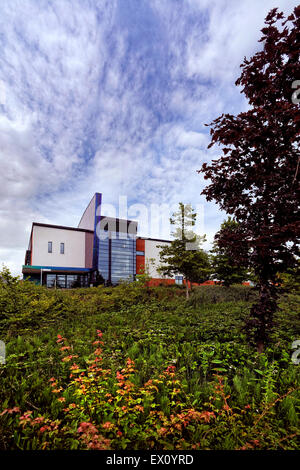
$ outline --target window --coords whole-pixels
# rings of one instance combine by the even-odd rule
[[[178,284],[182,285],[183,283],[183,276],[177,275],[175,277],[175,283]]]
[[[64,243],[60,243],[60,254],[64,254]]]
[[[57,275],[56,278],[56,284],[58,288],[66,288],[66,275]]]
[[[52,253],[52,241],[48,241],[48,253]]]
[[[143,256],[145,255],[145,252],[143,251],[136,251],[136,255]]]
[[[54,274],[47,274],[46,277],[46,283],[47,287],[55,287],[56,285],[56,275]]]
[[[89,279],[87,274],[77,274],[73,275],[67,274],[46,274],[46,281],[47,287],[52,288],[69,288],[84,287],[88,287],[89,283]]]

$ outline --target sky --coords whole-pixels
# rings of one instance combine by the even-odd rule
[[[130,218],[140,221],[147,214],[149,223],[141,223],[141,235],[168,238],[169,228],[168,217],[163,217],[164,225],[150,220],[152,206],[174,208],[180,202],[189,203],[198,208],[201,234],[205,233],[207,238],[204,248],[209,249],[215,233],[226,216],[214,203],[208,203],[200,194],[207,183],[197,172],[205,162],[219,156],[218,148],[206,149],[210,141],[208,124],[223,113],[237,114],[249,106],[235,81],[240,76],[240,64],[261,49],[260,36],[266,14],[276,6],[287,15],[299,4],[296,0],[29,0],[0,0],[0,263],[9,267],[14,274],[20,274],[33,221],[76,227],[85,208],[95,192],[103,193],[103,203],[118,208],[120,197],[127,201]]]

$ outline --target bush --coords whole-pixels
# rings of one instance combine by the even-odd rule
[[[299,369],[291,360],[291,343],[300,337],[299,296],[295,293],[282,297],[275,318],[276,326],[264,354],[258,354],[248,343],[242,329],[251,304],[250,297],[256,293],[251,288],[239,286],[230,288],[204,286],[196,288],[190,302],[185,301],[184,290],[164,286],[152,288],[131,284],[64,291],[52,290],[19,280],[5,271],[0,278],[0,339],[6,343],[6,364],[0,365],[0,449],[65,449],[79,448],[144,449],[190,449],[194,448],[227,449],[247,448],[296,449],[299,403]],[[104,343],[92,344],[95,332],[99,329],[97,341],[105,339]],[[81,393],[83,384],[87,393]]]
[[[194,288],[189,301],[189,305],[196,307],[201,305],[214,303],[225,302],[246,302],[253,301],[257,298],[257,294],[254,288],[247,286],[237,285],[229,287],[219,286],[200,286]]]
[[[98,339],[93,342],[95,349],[92,355],[84,361],[72,352],[72,348],[61,335],[57,335],[63,364],[70,364],[68,382],[62,385],[56,377],[49,378],[51,392],[54,396],[51,409],[45,414],[37,413],[33,410],[22,410],[16,406],[4,409],[1,414],[3,425],[14,435],[9,448],[28,449],[91,449],[96,450],[153,449],[157,450],[182,449],[296,449],[298,432],[297,428],[298,420],[295,411],[295,388],[291,388],[281,397],[275,390],[274,363],[269,369],[263,385],[263,399],[259,405],[246,393],[242,378],[235,376],[233,383],[239,395],[243,397],[238,406],[234,402],[226,377],[214,373],[208,385],[210,393],[208,400],[196,408],[194,397],[188,393],[174,365],[167,366],[164,371],[146,382],[141,386],[137,377],[138,373],[134,361],[128,358],[123,369],[114,371],[103,367],[102,332],[97,330]],[[277,404],[281,404],[280,410],[288,414],[291,424],[288,429],[278,428],[278,421],[276,415]]]

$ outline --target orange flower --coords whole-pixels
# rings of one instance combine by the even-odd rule
[[[109,430],[113,429],[114,425],[114,424],[108,421],[103,424],[102,425],[103,428]]]
[[[135,408],[137,411],[144,412],[144,407],[140,405],[136,405]]]
[[[206,412],[202,412],[199,417],[203,419],[204,419],[205,422],[210,422],[211,417],[212,418],[215,418],[215,416],[214,412],[204,411]]]
[[[57,343],[61,343],[66,339],[64,338],[60,335],[58,334],[57,336],[58,340],[57,338]]]
[[[124,376],[118,371],[116,373],[117,380],[120,380],[118,381],[124,380]]]
[[[102,349],[100,348],[98,348],[94,351],[94,355],[98,356],[101,355],[102,351]]]
[[[42,433],[48,430],[50,430],[52,429],[48,426],[44,426],[40,428],[40,432]]]
[[[34,423],[37,424],[41,423],[43,422],[45,418],[42,416],[40,417],[38,417],[33,420]]]
[[[166,434],[167,433],[167,429],[164,427],[160,427],[162,428],[158,429],[158,434],[161,435]]]
[[[0,415],[1,416],[2,416],[7,413],[10,414],[14,413],[18,413],[20,412],[20,408],[16,407],[15,407],[11,409],[5,409]]]

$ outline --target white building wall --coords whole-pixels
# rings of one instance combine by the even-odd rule
[[[77,267],[80,268],[85,268],[85,232],[49,227],[37,226],[33,226],[32,259],[32,265],[37,266]],[[64,243],[65,245],[64,249],[65,253],[60,255],[60,243]],[[48,253],[48,241],[52,241],[52,253]]]
[[[145,266],[149,266],[149,275],[153,278],[159,279],[164,277],[163,275],[157,272],[157,269],[161,263],[159,255],[160,249],[158,246],[159,245],[165,246],[171,244],[168,242],[162,242],[154,240],[149,240],[145,239]],[[174,276],[170,277],[168,275],[168,278],[174,279]]]

